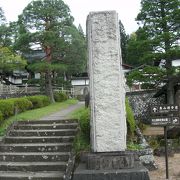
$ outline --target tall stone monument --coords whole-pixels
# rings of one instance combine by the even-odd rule
[[[126,147],[126,134],[127,130],[126,126],[125,107],[125,92],[123,79],[122,64],[120,45],[120,36],[118,18],[116,11],[106,11],[104,12],[98,12],[90,13],[88,17],[87,24],[89,63],[90,93],[91,115],[91,143],[93,152],[106,152],[121,151],[125,151]]]
[[[121,179],[132,180],[149,180],[147,169],[136,163],[134,159],[134,153],[126,151],[126,135],[127,131],[125,109],[125,93],[122,68],[122,63],[120,45],[120,38],[118,18],[116,11],[104,11],[102,12],[91,12],[88,17],[87,22],[88,51],[89,57],[89,63],[90,93],[91,124],[91,146],[92,152],[89,152],[82,160],[82,161],[74,173],[73,180],[117,180]]]

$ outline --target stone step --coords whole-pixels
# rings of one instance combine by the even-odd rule
[[[70,152],[72,147],[72,143],[36,143],[38,144],[30,143],[20,143],[18,144],[1,144],[0,147],[0,152],[43,152]]]
[[[0,162],[0,171],[31,171],[35,172],[42,171],[65,171],[67,166],[67,163],[65,162]]]
[[[75,129],[62,129],[58,130],[12,130],[7,134],[10,136],[66,136],[70,135],[71,136],[76,134],[77,130]]]
[[[69,123],[73,123],[77,122],[77,119],[66,119],[62,120],[35,120],[21,121],[16,122],[19,124],[51,124],[55,125],[57,123],[63,123],[68,124]]]
[[[37,136],[32,136],[22,137],[20,136],[16,137],[10,136],[6,136],[4,139],[4,143],[59,143],[63,142],[61,143],[73,142],[75,136],[39,136],[41,137]]]
[[[43,179],[48,180],[64,180],[63,175],[64,177],[64,173],[59,171],[51,171],[45,172],[47,171],[41,172],[30,172],[14,171],[16,172],[12,171],[0,171],[0,180],[29,180],[27,179],[32,180],[45,180]]]
[[[33,130],[48,129],[46,130],[51,129],[76,129],[78,124],[76,123],[59,123],[55,124],[54,125],[52,124],[27,124],[29,125],[25,124],[18,124],[13,127],[16,130]]]
[[[63,161],[68,161],[70,153],[66,152],[34,152],[2,152],[4,153],[0,153],[0,162],[6,161],[17,162],[49,162]]]
[[[4,139],[0,145],[0,180],[6,180],[29,179],[44,180],[42,179],[51,180],[63,180],[66,170],[72,148],[72,144],[76,133],[78,125],[77,121],[73,120],[41,120],[39,121],[21,121],[14,123],[13,129],[9,131]]]

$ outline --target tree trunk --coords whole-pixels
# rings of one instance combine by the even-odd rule
[[[174,84],[171,79],[172,78],[168,78],[167,89],[167,104],[174,104]]]
[[[55,102],[54,97],[52,85],[52,73],[49,68],[48,66],[48,69],[45,75],[45,86],[46,90],[45,91],[47,96],[49,96],[51,103],[54,103]],[[52,57],[51,54],[51,47],[47,46],[45,47],[46,59],[47,63],[51,64]]]
[[[49,71],[48,69],[45,75],[45,86],[46,90],[45,88],[46,95],[50,98],[51,103],[54,103],[55,102],[54,97],[52,85],[52,81],[50,69]]]

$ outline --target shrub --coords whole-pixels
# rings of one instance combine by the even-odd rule
[[[126,99],[125,103],[126,107],[126,113],[127,123],[128,133],[129,135],[133,135],[135,130],[136,125],[133,112],[131,106],[130,107],[129,102],[127,98]]]
[[[39,95],[38,97],[40,98],[43,104],[43,107],[49,105],[51,103],[49,97],[44,95]]]
[[[87,136],[88,139],[90,139],[90,112],[89,108],[85,108],[87,109],[84,109],[80,115],[79,120],[80,128],[82,133],[86,136]]]
[[[89,108],[81,108],[81,109],[77,111],[73,114],[73,118],[77,118],[79,122],[80,128],[80,130],[76,136],[76,138],[75,138],[73,146],[74,146],[74,149],[77,155],[82,151],[84,151],[89,150],[90,146],[90,113]]]
[[[65,93],[61,92],[55,92],[54,94],[54,98],[56,102],[62,102],[68,99],[68,97]]]
[[[6,99],[8,100],[2,99],[4,100],[0,100],[0,110],[2,114],[3,118],[4,119],[13,115],[14,113],[14,103],[12,99]]]
[[[23,97],[21,98],[15,98],[11,99],[14,103],[14,108],[17,108],[18,113],[19,112],[23,112],[32,108],[33,104],[32,106],[31,100],[30,102],[27,98]]]
[[[3,115],[1,111],[0,112],[0,125],[3,120]]]
[[[50,101],[48,97],[46,96],[40,95],[36,95],[38,96],[28,96],[27,98],[30,102],[31,100],[32,106],[33,104],[33,109],[34,109],[46,106],[50,104]]]
[[[145,129],[149,126],[141,122],[140,123],[139,121],[138,126],[142,132],[145,130],[147,130]]]
[[[142,149],[141,145],[135,143],[131,141],[127,143],[127,149],[130,150],[138,150]]]
[[[153,150],[154,148],[154,150],[159,148],[160,146],[160,144],[156,138],[151,138],[149,141],[149,145],[150,145]]]

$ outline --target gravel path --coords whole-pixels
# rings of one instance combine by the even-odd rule
[[[170,176],[169,180],[180,180],[180,154],[176,154],[172,157],[170,157],[168,158],[169,162],[169,178]],[[152,171],[149,172],[150,178],[150,180],[166,180],[165,167],[165,157],[163,156],[164,157],[159,157],[155,156],[155,162],[156,162],[158,166],[158,170]]]
[[[79,108],[84,106],[84,102],[78,102],[77,104],[69,106],[68,108],[63,109],[58,112],[52,114],[48,116],[43,117],[39,120],[58,120],[67,118],[68,115],[75,110]]]

